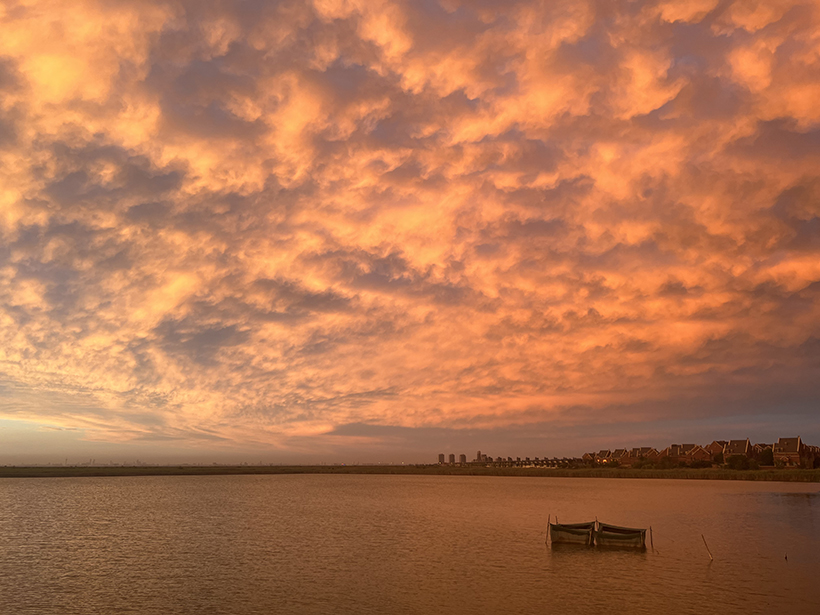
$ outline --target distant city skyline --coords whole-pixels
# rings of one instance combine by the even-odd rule
[[[558,467],[585,465],[605,465],[639,467],[649,464],[653,467],[672,467],[680,465],[694,467],[709,467],[726,463],[733,464],[738,468],[753,469],[768,466],[815,468],[820,466],[820,447],[806,442],[799,436],[780,437],[771,442],[752,442],[749,438],[724,440],[716,438],[707,444],[689,443],[671,443],[664,447],[648,446],[632,446],[602,449],[572,456],[557,456],[546,453],[539,456],[501,455],[477,451],[474,458],[468,462],[466,455],[460,454],[457,462],[455,454],[438,453],[438,465],[461,465],[484,464],[525,467],[531,466]]]
[[[815,2],[609,2],[313,1],[282,3],[197,0],[126,2],[26,0],[0,9],[0,463],[55,463],[68,457],[165,462],[422,463],[438,450],[502,450],[563,456],[634,442],[702,441],[714,434],[796,434],[820,443],[820,37],[820,10]]]

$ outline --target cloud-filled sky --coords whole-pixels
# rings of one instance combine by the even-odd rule
[[[246,454],[270,460],[427,461],[444,451],[512,455],[579,455],[590,448],[736,437],[769,440],[795,434],[820,445],[820,9],[810,0],[548,1],[428,0],[176,1],[7,0],[0,7],[0,436],[6,442],[0,461],[95,453],[202,458]]]

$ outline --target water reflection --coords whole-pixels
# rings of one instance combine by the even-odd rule
[[[644,550],[612,547],[601,548],[578,545],[557,543],[550,545],[545,545],[551,566],[559,566],[574,570],[589,568],[597,570],[607,570],[613,567],[622,567],[626,565],[646,564],[651,554]]]
[[[525,612],[586,613],[600,609],[628,609],[630,613],[700,612],[720,603],[722,613],[750,613],[772,604],[799,614],[820,603],[815,575],[820,566],[820,510],[816,486],[771,485],[677,481],[639,481],[463,477],[318,476],[266,476],[260,477],[142,477],[103,479],[19,479],[0,482],[0,614],[183,613],[478,613]],[[656,552],[545,544],[546,510],[567,519],[594,516],[637,526],[653,526]],[[716,560],[711,565],[700,536],[705,535]]]
[[[791,499],[802,501],[810,502],[820,499],[820,492],[815,492],[813,493],[789,493],[773,494],[786,500]]]

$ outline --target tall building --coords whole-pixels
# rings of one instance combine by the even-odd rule
[[[445,454],[442,453],[438,455],[438,463],[440,464],[444,464],[445,460]]]
[[[452,452],[449,456],[449,464],[454,465],[455,465],[455,454],[452,454]]]
[[[465,454],[460,454],[459,459],[459,463],[463,465],[467,463],[467,459]]]
[[[480,449],[476,454],[476,461],[481,462],[482,460],[482,455]]]

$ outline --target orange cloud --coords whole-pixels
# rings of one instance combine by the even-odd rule
[[[4,5],[0,61],[0,383],[8,382],[0,416],[87,430],[90,437],[114,442],[159,436],[181,442],[211,441],[304,450],[351,424],[416,429],[509,429],[522,425],[700,418],[707,414],[775,413],[774,396],[797,415],[816,405],[817,341],[820,337],[817,83],[820,60],[818,12],[812,3],[683,2],[622,6],[601,2],[508,3],[491,9],[458,2],[169,3],[31,2]]]

